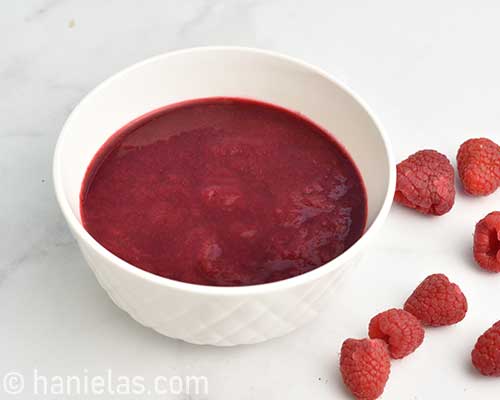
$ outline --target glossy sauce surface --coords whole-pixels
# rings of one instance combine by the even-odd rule
[[[175,280],[206,285],[227,286],[259,284],[283,279],[304,273],[328,262],[346,250],[362,235],[366,220],[366,194],[360,174],[346,151],[319,127],[297,114],[276,106],[251,100],[230,98],[209,98],[180,103],[147,114],[130,123],[113,135],[100,149],[89,166],[81,190],[81,216],[84,227],[102,245],[117,256],[141,269]]]

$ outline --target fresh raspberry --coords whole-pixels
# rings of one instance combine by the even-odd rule
[[[400,309],[390,309],[379,314],[372,318],[369,324],[369,337],[373,339],[378,338],[387,342],[389,352],[392,358],[399,359],[404,357],[412,353],[420,346],[424,339],[424,330],[419,320],[407,311]]]
[[[412,155],[397,165],[397,179],[395,197],[395,201],[407,207],[412,208],[424,214],[442,215],[448,212],[453,206],[455,197],[454,176],[454,171],[452,166],[446,156],[434,150],[422,150]]]
[[[464,188],[467,193],[478,196],[491,194],[497,189],[500,184],[500,146],[489,139],[482,138],[470,139],[463,143],[460,147],[457,154],[457,162],[458,172]]]
[[[500,377],[500,321],[498,321],[490,328],[479,337],[471,354],[473,364],[480,373],[487,376],[495,376]]]
[[[476,224],[473,250],[475,261],[484,269],[493,272],[500,272],[500,211],[496,211],[490,213]]]
[[[386,343],[379,339],[346,339],[342,346],[340,358],[340,369],[344,383],[357,399],[368,400],[373,400],[379,397],[383,392],[390,373],[390,359]]]
[[[444,274],[434,274],[427,277],[415,290],[405,303],[404,309],[419,319],[425,326],[438,326],[451,325],[460,321],[464,318],[468,308],[466,299],[459,287],[455,284],[450,282]]]

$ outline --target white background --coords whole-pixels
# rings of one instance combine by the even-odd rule
[[[65,118],[85,93],[105,78],[134,62],[169,50],[198,45],[228,44],[267,48],[294,56],[319,66],[353,88],[371,105],[390,135],[398,161],[420,148],[434,148],[448,155],[454,164],[458,145],[469,137],[487,136],[500,142],[500,3],[496,1],[319,1],[261,0],[79,1],[57,0],[3,1],[0,16],[0,179],[0,375],[14,369],[29,375],[36,366],[43,375],[82,374],[84,367],[98,375],[110,368],[116,375],[207,375],[210,384],[208,395],[163,397],[169,399],[349,399],[340,381],[337,366],[339,346],[346,337],[365,337],[369,318],[386,308],[400,306],[418,283],[429,273],[443,272],[462,286],[471,306],[465,320],[454,327],[427,330],[424,344],[413,355],[395,363],[383,399],[499,399],[500,379],[480,377],[470,366],[470,352],[478,335],[500,318],[500,276],[481,272],[470,258],[474,223],[491,210],[499,209],[500,191],[486,198],[468,198],[459,189],[454,209],[442,218],[425,217],[395,205],[379,236],[319,319],[289,336],[260,345],[231,348],[198,347],[163,337],[137,324],[112,304],[82,259],[56,205],[51,182],[51,159],[55,141]],[[17,398],[37,398],[27,391]]]

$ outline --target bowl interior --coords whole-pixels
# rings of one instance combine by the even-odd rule
[[[95,153],[110,135],[127,123],[145,113],[168,104],[189,99],[216,96],[246,97],[276,104],[305,115],[324,128],[346,147],[360,170],[366,186],[368,198],[368,227],[372,224],[382,207],[390,185],[391,163],[386,144],[377,126],[363,106],[341,86],[313,68],[288,58],[254,50],[230,48],[204,48],[172,53],[151,59],[136,65],[110,78],[87,96],[74,111],[66,123],[59,141],[55,159],[55,179],[64,199],[76,218],[80,222],[79,203],[80,188],[87,167]]]

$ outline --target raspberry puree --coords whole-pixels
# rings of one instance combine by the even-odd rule
[[[280,107],[252,100],[231,98],[207,98],[178,103],[149,113],[128,124],[113,135],[99,150],[89,166],[82,186],[80,200],[81,216],[84,227],[102,245],[117,256],[141,269],[171,279],[204,285],[227,286],[250,285],[275,281],[301,274],[321,266],[341,254],[362,235],[366,220],[366,194],[360,174],[346,151],[318,126],[299,115]]]

